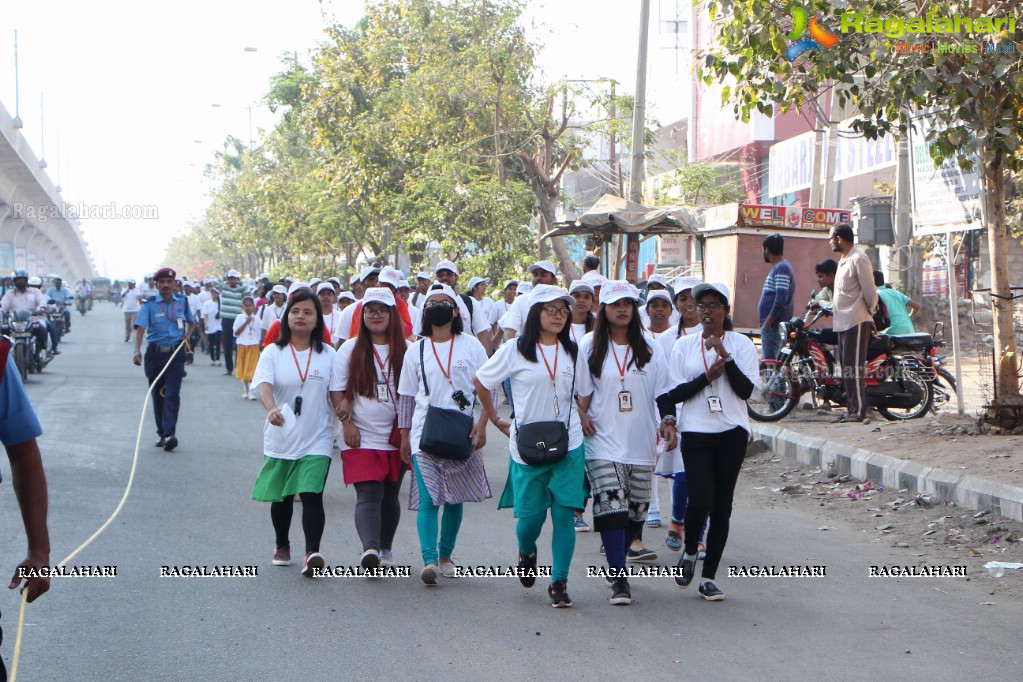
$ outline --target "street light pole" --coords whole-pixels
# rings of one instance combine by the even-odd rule
[[[18,47],[18,32],[16,28],[14,31],[14,57],[15,79],[15,93],[16,99],[15,112],[15,116],[13,120],[13,124],[14,128],[19,129],[23,127],[23,123],[20,117],[20,101],[19,78]]]
[[[644,177],[643,167],[645,151],[645,103],[648,33],[650,6],[650,0],[642,0],[641,8],[635,103],[633,119],[632,160],[630,178],[630,200],[636,203],[642,204],[642,185]],[[639,234],[629,233],[626,242],[626,279],[632,282],[637,281],[638,269]]]

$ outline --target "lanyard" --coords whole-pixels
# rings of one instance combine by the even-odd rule
[[[709,372],[709,366],[706,359],[705,354],[705,343],[700,343],[701,357],[705,368],[705,372]],[[727,335],[727,331],[723,332],[721,339],[723,345],[725,337]]]
[[[555,357],[553,371],[547,360],[543,347],[538,340],[537,346],[551,380],[554,393],[554,410],[556,419],[560,419],[560,412],[558,400],[556,382],[558,359],[560,348],[560,343],[555,343]]]
[[[286,306],[276,306],[276,305],[272,308],[272,312],[274,312],[275,316],[278,321],[281,319],[283,312],[286,308]]]
[[[380,370],[381,376],[387,387],[388,395],[392,402],[395,402],[393,395],[391,392],[390,377],[389,372],[385,372],[385,364],[378,353],[374,344],[372,347],[373,353],[376,363]],[[449,368],[450,366],[450,357],[449,359]],[[389,356],[389,350],[388,352],[388,358]]]
[[[171,322],[175,322],[176,318],[171,316],[171,315],[164,306],[162,301],[157,301],[157,303],[161,309],[164,313],[166,318]],[[176,309],[174,299],[172,297],[171,302],[171,310],[173,313]]]
[[[632,347],[627,347],[623,364],[618,362],[617,353],[615,349],[615,345],[613,341],[609,339],[609,343],[619,373],[622,386],[624,391],[625,381],[625,375],[628,364],[629,356]]]
[[[453,335],[450,341],[449,353],[447,363],[447,371],[442,365],[434,343],[432,337],[430,340],[432,350],[439,368],[452,389],[454,388],[451,378],[451,364],[455,339]]]
[[[325,315],[323,316],[325,321],[325,327],[328,331],[333,332],[333,327],[334,317],[335,313],[332,311],[330,315],[330,320],[329,325],[326,321],[328,317]]]
[[[300,367],[296,352],[292,343],[289,342],[289,345],[301,383],[300,388],[300,394],[304,388],[304,384],[308,376],[313,352],[312,347],[309,348],[309,353],[304,375]]]

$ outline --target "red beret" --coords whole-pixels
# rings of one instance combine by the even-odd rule
[[[153,280],[158,280],[166,278],[176,279],[176,272],[173,268],[165,267],[156,271],[153,276]]]

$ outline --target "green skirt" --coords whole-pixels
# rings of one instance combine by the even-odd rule
[[[263,465],[254,486],[251,499],[266,502],[279,502],[300,493],[313,493],[322,494],[331,460],[330,456],[308,455],[296,460],[287,460],[265,456]]]
[[[584,509],[586,496],[585,449],[582,445],[569,451],[565,458],[555,464],[537,466],[520,464],[510,459],[507,481],[498,505],[498,509],[512,507],[516,519],[546,512],[554,502],[573,509]]]

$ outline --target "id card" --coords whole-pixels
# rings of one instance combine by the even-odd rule
[[[389,402],[389,396],[388,385],[383,382],[378,382],[376,385],[376,396],[378,401],[383,402]]]
[[[717,396],[711,396],[706,400],[708,400],[709,410],[712,413],[719,413],[723,411],[720,398]]]
[[[618,393],[619,407],[619,412],[631,412],[633,409],[631,392],[627,391],[622,391]]]
[[[177,327],[180,331],[184,329],[184,321],[180,316],[177,320]]]

